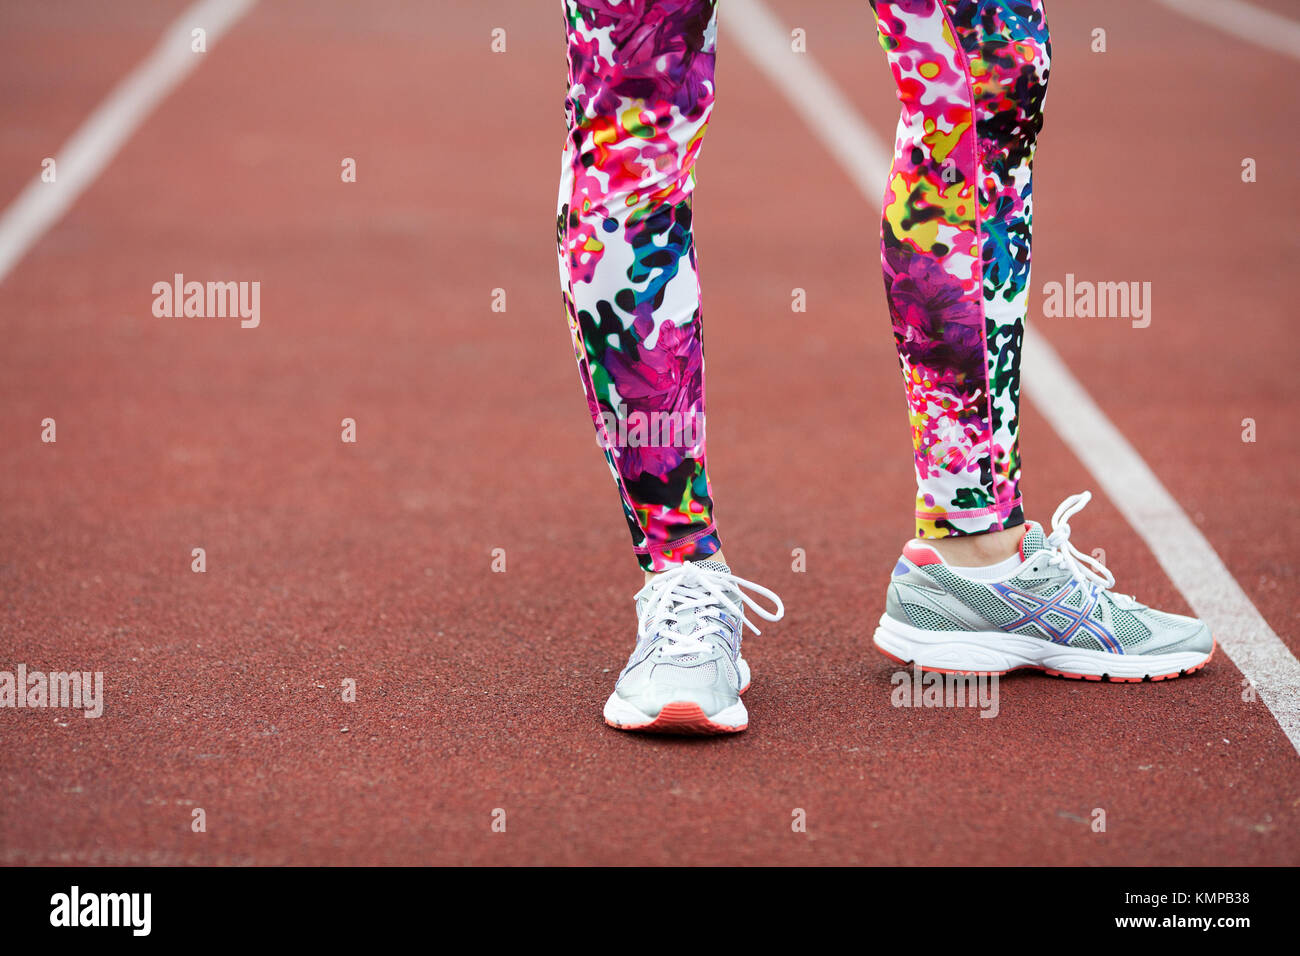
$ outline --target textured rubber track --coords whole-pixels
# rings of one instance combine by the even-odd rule
[[[723,540],[736,571],[781,593],[788,617],[744,645],[757,674],[748,732],[712,738],[613,733],[597,715],[625,658],[639,574],[578,383],[555,277],[553,201],[562,141],[563,41],[558,4],[525,0],[485,4],[264,0],[144,124],[111,165],[0,287],[0,668],[82,668],[106,674],[103,718],[40,710],[0,710],[0,864],[862,864],[1293,865],[1300,860],[1300,759],[1225,654],[1194,678],[1127,687],[1013,674],[1000,681],[1000,713],[893,706],[895,665],[867,646],[899,546],[910,532],[913,481],[907,421],[876,258],[876,214],[722,32],[718,106],[701,161],[696,207],[708,342],[710,455]],[[1152,4],[1050,4],[1054,65],[1036,181],[1031,334],[1045,334],[1202,530],[1254,602],[1294,651],[1299,502],[1278,479],[1300,466],[1294,277],[1300,124],[1291,123],[1293,62],[1246,46]],[[72,0],[0,10],[0,200],[8,203],[185,4]],[[772,2],[881,135],[892,136],[898,105],[866,2]],[[150,285],[179,271],[198,280],[261,280],[262,326],[152,317]],[[1081,549],[1103,548],[1123,590],[1176,613],[1188,606],[1104,496],[1075,531]],[[1044,281],[1152,281],[1152,323],[1038,317]],[[1091,482],[1031,405],[1023,410],[1025,490],[1031,517]],[[38,441],[44,417],[58,419],[58,444]],[[1088,52],[1097,25],[1109,29],[1109,52]],[[357,445],[338,441],[343,417],[358,421]],[[1240,182],[1242,157],[1257,159],[1260,182]],[[357,158],[358,182],[339,182],[342,158]],[[807,833],[790,832],[791,809],[807,810]],[[207,549],[207,573],[190,571],[192,548]],[[490,52],[495,27],[508,30],[508,53]],[[1090,829],[1094,808],[1107,809],[1108,832]],[[1245,417],[1257,421],[1258,442],[1240,441]],[[806,291],[807,313],[791,312],[792,289]],[[508,311],[492,312],[493,289],[506,290]]]

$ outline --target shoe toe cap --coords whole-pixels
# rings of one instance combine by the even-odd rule
[[[736,703],[739,698],[737,689],[732,687],[721,661],[705,661],[689,667],[660,661],[645,669],[638,680],[619,687],[619,695],[647,716],[655,716],[669,703],[690,703],[698,705],[706,714],[714,714]]]
[[[1214,647],[1215,642],[1208,625],[1198,619],[1159,612],[1159,618],[1162,625],[1154,632],[1152,637],[1141,649],[1142,654],[1197,653],[1208,654]]]

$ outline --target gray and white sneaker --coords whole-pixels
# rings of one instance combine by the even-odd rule
[[[761,632],[745,617],[745,606],[767,621],[778,621],[785,611],[777,594],[731,573],[726,565],[715,561],[688,562],[656,576],[636,595],[638,618],[638,642],[603,710],[606,723],[619,729],[684,734],[712,734],[745,731],[749,714],[740,698],[750,683],[750,669],[741,655],[743,629],[746,625],[756,634]],[[771,599],[775,610],[768,611],[742,591],[742,587]]]
[[[1210,661],[1216,645],[1207,626],[1196,619],[1152,610],[1128,596],[1110,592],[1115,579],[1100,562],[1079,552],[1069,542],[1069,518],[1091,500],[1090,492],[1066,498],[1053,516],[1051,534],[1044,536],[1041,526],[1029,521],[1021,546],[1019,566],[1002,578],[986,581],[959,574],[922,540],[909,542],[894,569],[887,595],[886,610],[874,635],[874,645],[891,658],[928,670],[999,675],[1016,668],[1036,668],[1058,676],[1080,679],[1122,681],[1163,680],[1196,671]]]

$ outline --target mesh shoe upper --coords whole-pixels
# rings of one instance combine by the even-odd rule
[[[686,565],[660,576],[640,591],[636,597],[639,624],[637,644],[615,687],[618,695],[648,716],[656,716],[666,703],[685,702],[697,703],[708,715],[736,703],[748,670],[740,656],[743,630],[746,625],[757,631],[744,617],[743,607],[747,605],[769,620],[779,619],[783,610],[774,594],[733,576],[725,564],[707,561]],[[776,601],[777,613],[773,614],[762,609],[740,591],[741,585],[766,593]]]
[[[1028,522],[1021,548],[1022,564],[1010,575],[998,581],[971,580],[951,570],[932,549],[910,545],[896,566],[888,592],[887,613],[905,623],[932,631],[1006,631],[1081,648],[1120,654],[1148,654],[1190,650],[1210,650],[1213,643],[1206,625],[1195,619],[1153,610],[1126,595],[1111,593],[1109,572],[1103,578],[1079,566],[1079,562],[1061,558],[1069,526],[1052,543],[1037,523]]]

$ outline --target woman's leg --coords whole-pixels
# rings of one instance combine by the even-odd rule
[[[885,202],[883,253],[891,313],[911,409],[919,490],[917,536],[905,546],[890,578],[885,611],[873,640],[884,653],[922,669],[995,675],[1026,667],[1078,679],[1137,681],[1175,677],[1204,667],[1214,652],[1214,639],[1203,622],[1146,608],[1128,595],[1112,594],[1113,575],[1071,543],[1070,519],[1090,501],[1089,493],[1067,497],[1051,519],[1051,531],[1024,519],[1020,502],[1017,439],[1020,355],[1030,259],[1031,163],[1042,116],[1050,53],[1042,0],[876,0],[880,36],[897,80],[902,107],[897,154]]]
[[[654,572],[720,552],[705,460],[704,385],[700,301],[692,227],[693,171],[714,101],[715,0],[565,0],[568,37],[569,89],[566,104],[568,131],[559,197],[557,238],[564,297],[578,365],[598,437],[617,483],[641,568]]]
[[[1030,263],[1032,162],[1048,77],[1050,47],[1042,0],[874,0],[880,39],[896,80],[901,108],[894,162],[883,203],[882,250],[886,290],[909,404],[917,474],[916,536],[942,538],[1014,529],[1023,523],[1018,442],[1019,370]]]

